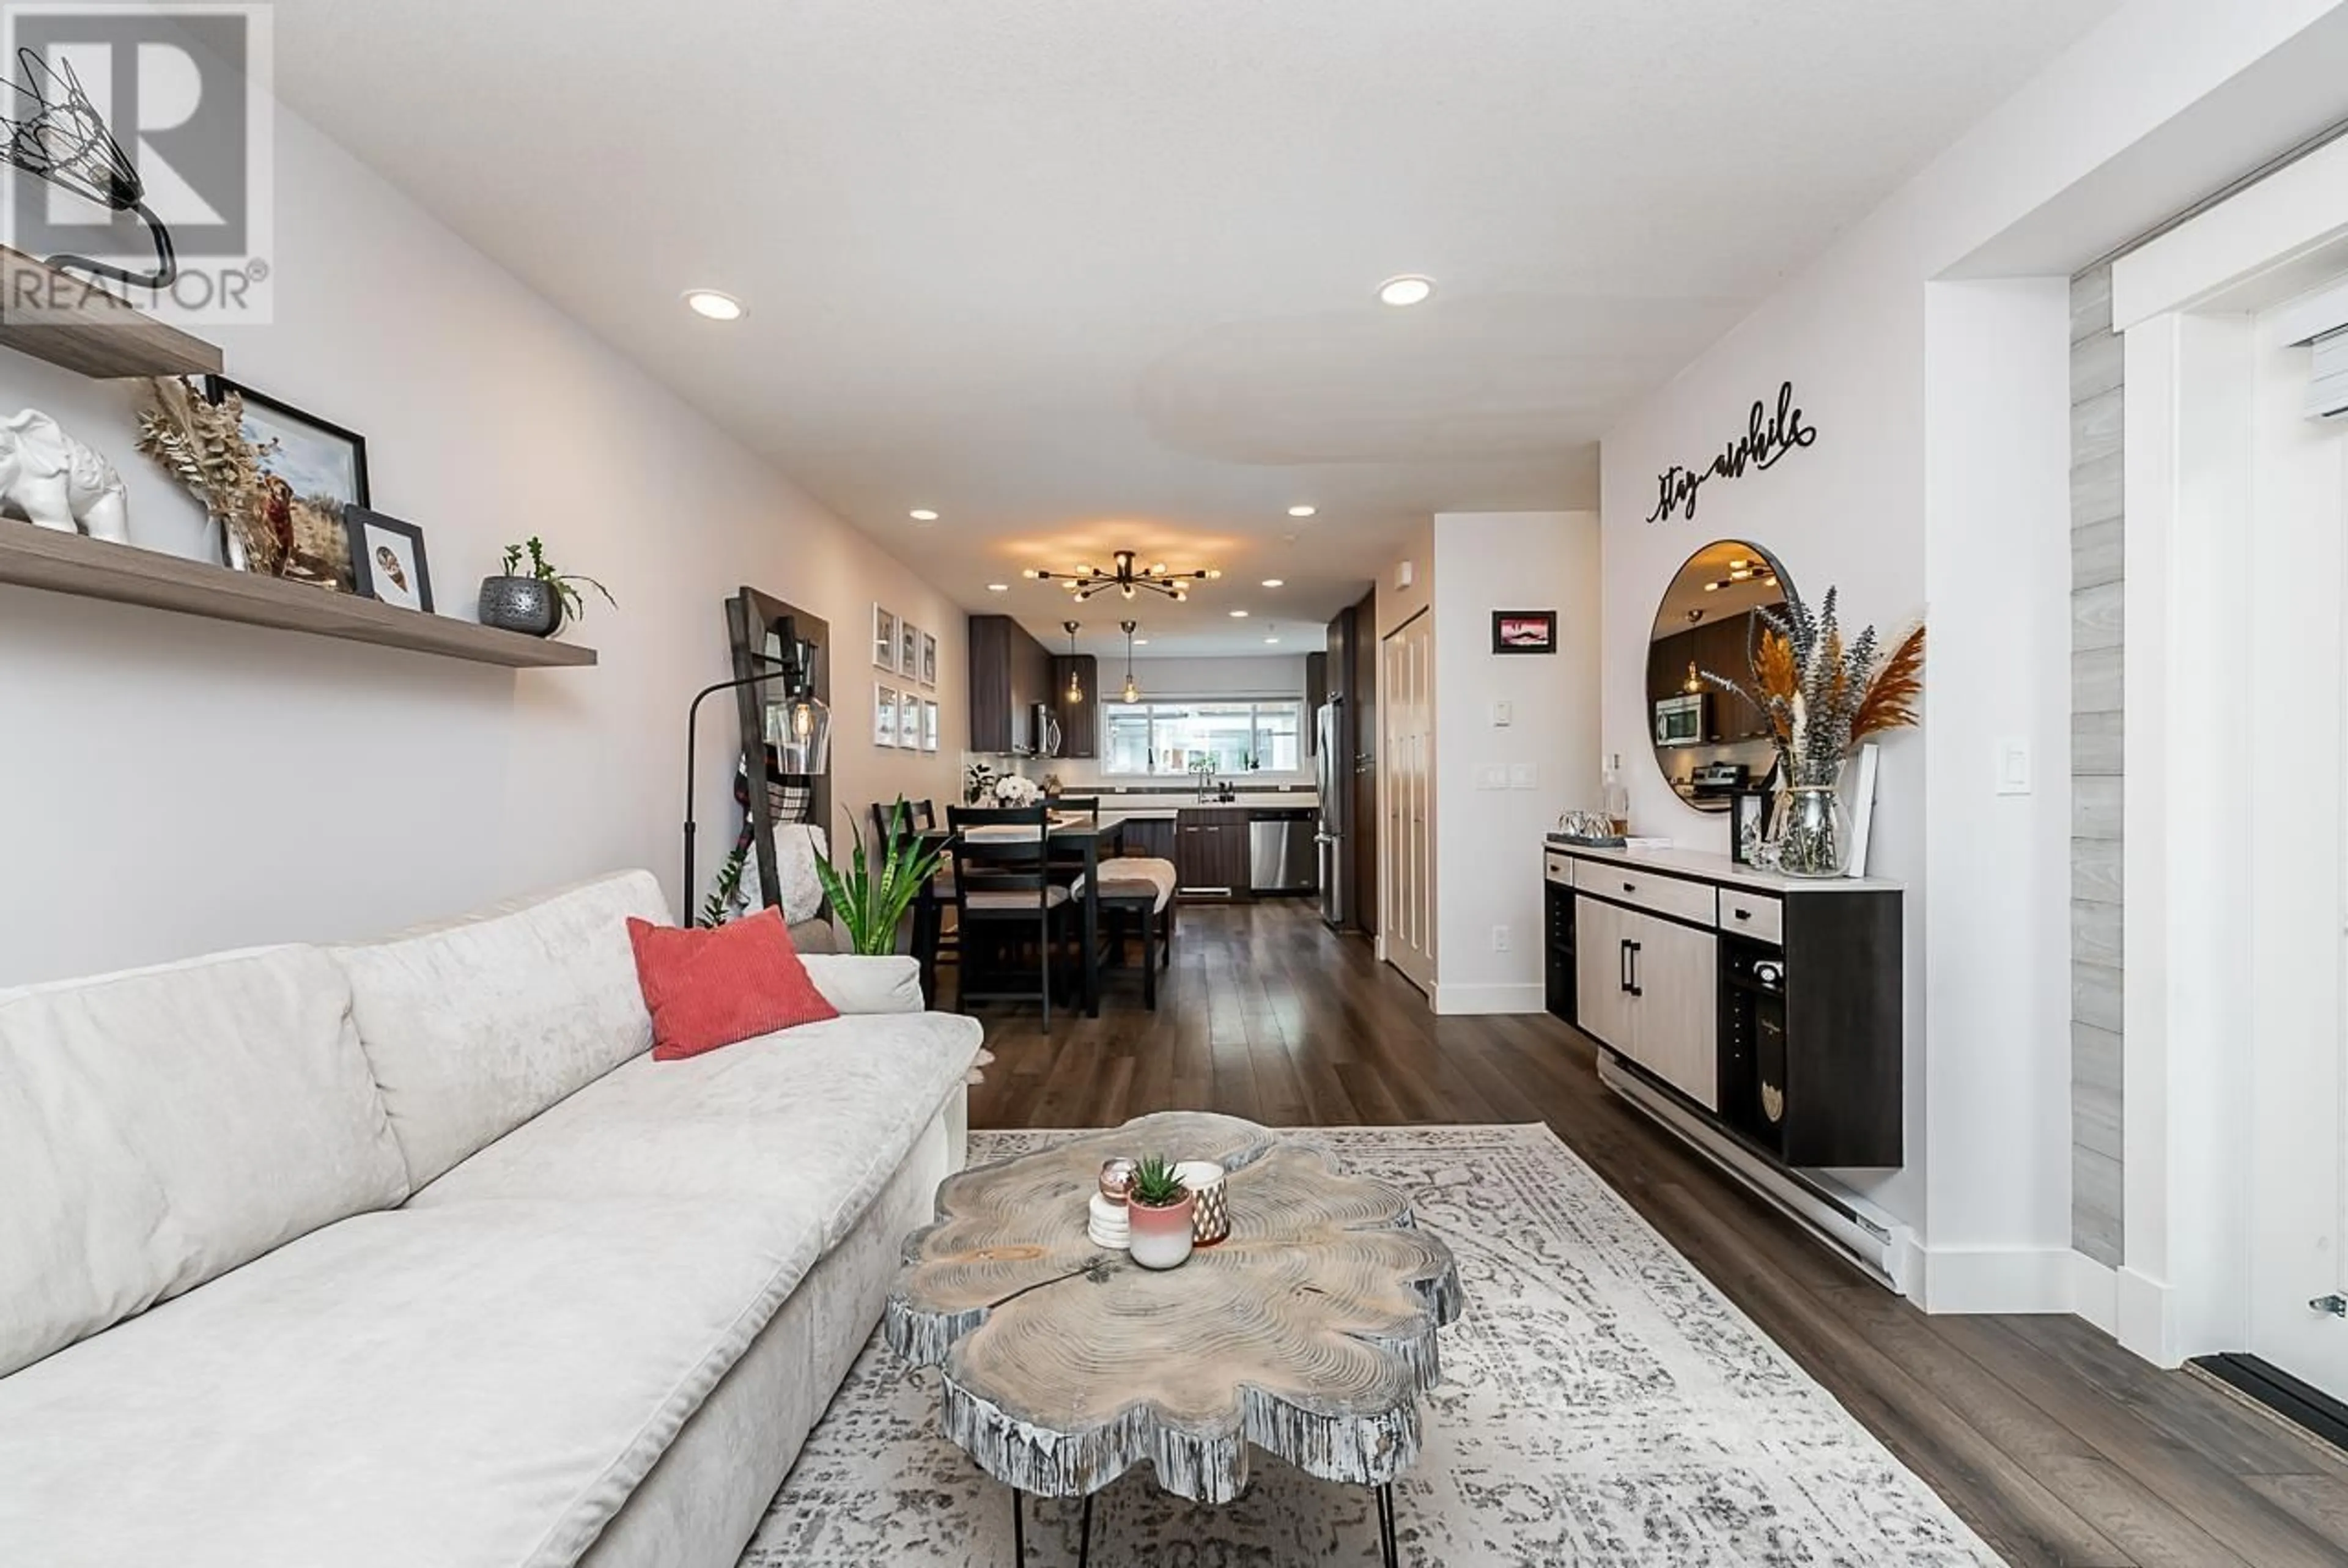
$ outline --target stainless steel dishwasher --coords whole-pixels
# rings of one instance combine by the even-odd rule
[[[1249,823],[1250,890],[1256,895],[1310,893],[1317,888],[1318,863],[1317,839],[1318,810],[1313,807],[1283,807],[1251,810]]]

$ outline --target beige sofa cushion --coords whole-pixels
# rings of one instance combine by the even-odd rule
[[[659,923],[670,919],[652,875],[638,870],[499,906],[481,915],[373,944],[333,949],[349,978],[359,1033],[414,1184],[420,1186],[550,1106],[652,1046],[650,1022],[640,991],[625,923],[631,915]]]
[[[373,1213],[339,1223],[0,1383],[0,1563],[53,1568],[563,1568],[578,1559],[817,1259],[816,1225],[786,1204],[578,1197]]]
[[[319,949],[287,947],[0,994],[0,1375],[5,1375],[339,1218],[399,1204],[407,1193],[407,1173],[349,1016],[349,991],[337,967]]]
[[[844,1236],[905,1157],[916,1136],[963,1081],[983,1035],[978,1021],[956,1014],[912,1013],[840,1018],[762,1037],[677,1061],[636,1058],[457,1167],[411,1199],[410,1211],[487,1202],[533,1201],[582,1193],[652,1199],[697,1198],[718,1207],[745,1201],[782,1205],[813,1219],[824,1248]]]

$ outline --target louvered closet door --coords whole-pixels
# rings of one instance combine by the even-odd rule
[[[1433,794],[1434,718],[1432,680],[1432,618],[1423,613],[1385,639],[1381,708],[1385,717],[1385,743],[1381,758],[1386,782],[1382,856],[1385,862],[1384,931],[1386,959],[1421,989],[1431,990],[1435,979]]]

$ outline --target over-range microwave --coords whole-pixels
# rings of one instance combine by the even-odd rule
[[[1654,704],[1654,743],[1658,747],[1688,746],[1705,743],[1709,694],[1693,693],[1659,699]]]

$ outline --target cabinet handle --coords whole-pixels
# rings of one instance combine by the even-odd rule
[[[1632,944],[1626,938],[1618,942],[1618,989],[1626,993],[1630,992],[1632,985],[1630,970]]]
[[[1622,886],[1622,892],[1626,894],[1636,894],[1636,885],[1630,882],[1624,882]]]
[[[1749,921],[1752,917],[1752,911],[1740,908],[1733,911],[1734,917],[1740,921]]]
[[[1643,945],[1632,941],[1629,946],[1630,949],[1632,983],[1629,989],[1633,997],[1643,997],[1643,990],[1639,979],[1639,961],[1643,949]]]

